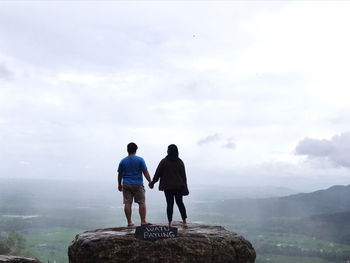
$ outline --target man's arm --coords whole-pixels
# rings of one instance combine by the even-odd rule
[[[151,181],[151,180],[148,170],[146,169],[147,170],[143,170],[143,173],[145,177],[149,183],[150,185]]]
[[[121,191],[123,190],[122,181],[123,174],[120,172],[118,174],[118,190]]]

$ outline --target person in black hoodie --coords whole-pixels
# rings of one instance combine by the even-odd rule
[[[185,206],[183,202],[183,196],[188,195],[189,193],[184,163],[179,157],[178,147],[174,144],[168,145],[167,156],[163,159],[162,159],[158,166],[152,181],[148,186],[152,189],[155,183],[160,179],[159,188],[160,191],[164,191],[166,199],[167,205],[167,209],[168,225],[172,227],[172,222],[174,201],[175,200],[180,212],[184,224],[186,227],[187,223],[186,219],[187,217],[186,210]]]

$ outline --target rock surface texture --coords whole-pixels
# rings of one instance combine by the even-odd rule
[[[21,257],[13,256],[4,255],[0,255],[0,262],[13,263],[39,263],[41,262],[35,259]]]
[[[107,263],[138,262],[149,263],[154,262],[171,263],[175,262],[202,263],[255,263],[256,253],[250,242],[235,233],[225,230],[223,227],[194,224],[190,224],[185,228],[180,225],[173,225],[178,228],[178,234],[177,238],[161,239],[153,242],[136,239],[134,236],[135,228],[129,228],[125,227],[115,228],[101,229],[93,231],[88,231],[78,235],[68,248],[69,263]]]

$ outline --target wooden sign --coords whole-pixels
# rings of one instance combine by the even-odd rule
[[[152,225],[148,225],[150,226],[142,226],[136,227],[135,236],[137,239],[153,241],[160,239],[170,238],[174,238],[177,236],[178,230],[178,229],[174,227],[162,226]]]

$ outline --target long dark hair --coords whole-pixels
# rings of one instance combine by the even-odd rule
[[[177,146],[174,144],[172,144],[168,146],[168,156],[167,154],[166,159],[171,161],[175,161],[179,160],[179,154]]]

